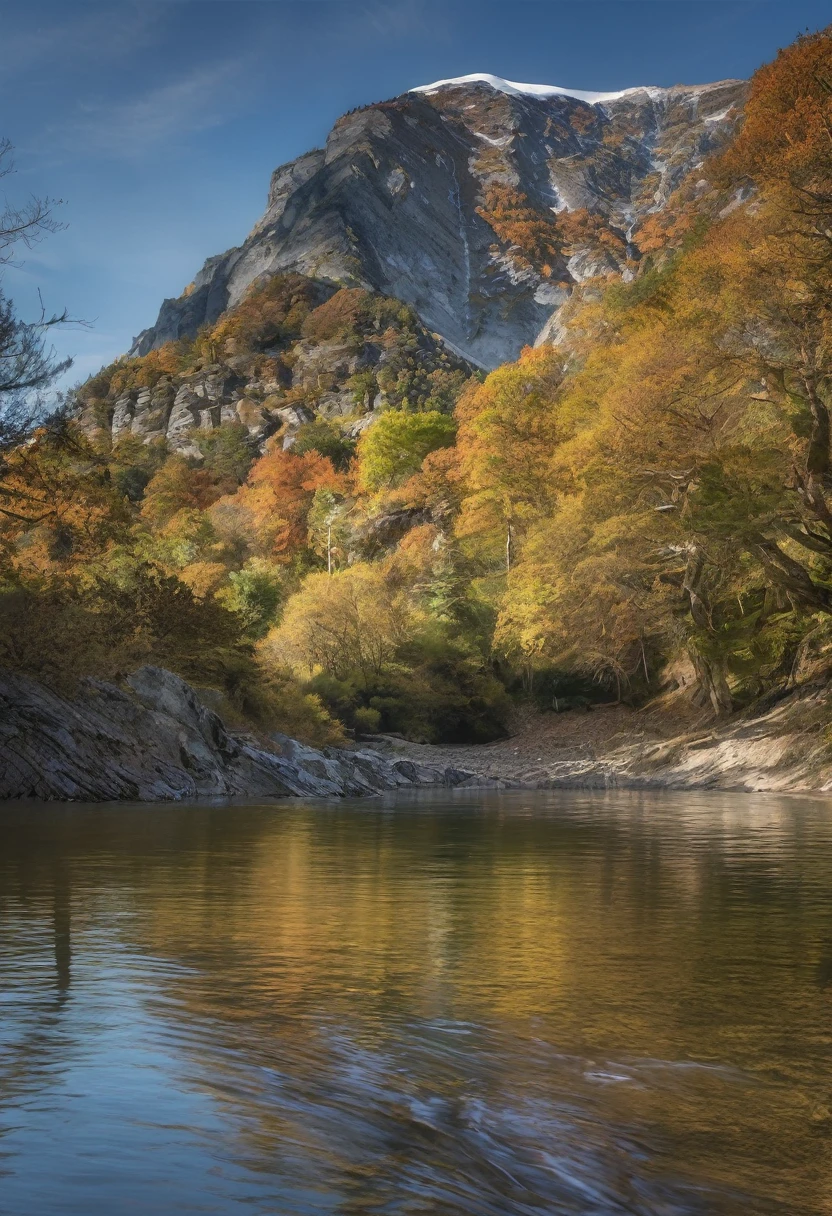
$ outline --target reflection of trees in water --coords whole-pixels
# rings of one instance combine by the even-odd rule
[[[830,836],[825,822],[793,801],[762,800],[763,814],[735,809],[736,798],[680,799],[678,823],[652,798],[584,796],[573,815],[548,821],[522,812],[522,796],[489,799],[488,815],[468,814],[458,798],[444,816],[400,809],[152,810],[71,815],[75,831],[60,842],[65,871],[32,860],[43,841],[22,832],[6,863],[6,874],[39,893],[31,905],[52,902],[56,996],[69,991],[71,879],[76,858],[85,875],[73,898],[86,906],[89,891],[116,890],[134,913],[126,930],[140,950],[173,962],[155,1016],[189,1028],[181,1047],[191,1081],[211,1092],[245,1127],[239,1150],[255,1168],[288,1171],[312,1158],[356,1194],[343,1212],[360,1212],[368,1193],[391,1200],[390,1177],[417,1177],[428,1166],[460,1172],[465,1155],[481,1186],[500,1195],[499,1171],[538,1169],[542,1142],[522,1122],[530,1101],[542,1126],[572,1101],[572,1119],[550,1133],[563,1146],[577,1117],[584,1127],[589,1162],[626,1171],[631,1158],[610,1148],[612,1126],[651,1126],[689,1172],[775,1194],[786,1160],[808,1202],[821,1185],[811,1096],[831,1083],[817,1066],[827,1010],[816,980],[830,930],[824,890]],[[633,1083],[586,1082],[574,1061],[592,1055],[602,1071],[624,1051],[630,1057],[735,1062],[766,1078],[775,1065],[788,1081],[755,1096],[720,1073],[636,1070]],[[443,1021],[470,1023],[470,1044],[448,1047]],[[504,1161],[486,1133],[496,1120],[511,1151]],[[477,1102],[486,1120],[476,1131]]]
[[[69,997],[71,977],[71,875],[67,857],[49,853],[44,857],[21,856],[12,884],[4,872],[0,884],[0,979],[7,1011],[0,1064],[0,1109],[44,1083],[73,1048],[62,1026],[62,1013]],[[37,970],[35,981],[31,964],[39,956],[51,956],[54,966]],[[23,1016],[15,1015],[17,1006],[22,1007]]]

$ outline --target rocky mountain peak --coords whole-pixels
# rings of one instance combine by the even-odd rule
[[[157,323],[137,337],[130,354],[140,355],[171,340],[191,335],[241,300],[252,283],[278,273],[298,273],[330,286],[361,287],[403,300],[415,309],[425,326],[471,363],[487,368],[516,357],[522,347],[535,341],[575,284],[598,275],[631,275],[638,254],[631,237],[643,218],[662,209],[683,178],[728,139],[741,115],[747,86],[735,79],[697,86],[643,87],[608,93],[521,84],[483,73],[423,85],[391,100],[358,109],[337,119],[323,149],[315,149],[273,172],[265,213],[243,244],[207,261],[184,296],[163,302]]]

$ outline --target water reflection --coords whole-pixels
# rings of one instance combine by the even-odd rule
[[[8,808],[0,814],[0,1023],[0,1212],[212,1212],[345,1213],[819,1213],[832,1211],[827,1162],[832,1120],[832,896],[832,816],[823,801],[744,796],[451,795],[385,804],[191,808]]]

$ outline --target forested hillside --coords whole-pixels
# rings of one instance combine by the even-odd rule
[[[832,34],[803,37],[756,74],[735,140],[683,179],[662,211],[647,212],[629,236],[630,282],[602,275],[584,280],[559,315],[556,337],[486,376],[446,349],[406,305],[373,292],[282,274],[258,280],[237,306],[190,338],[110,366],[78,389],[66,412],[5,453],[0,471],[0,663],[65,688],[85,674],[114,680],[148,659],[221,691],[227,710],[260,729],[282,728],[318,742],[381,729],[428,741],[480,741],[503,732],[513,697],[561,708],[596,698],[640,702],[672,689],[721,715],[832,661],[832,480],[829,418],[832,359]],[[584,207],[567,221],[605,241],[607,229]],[[505,199],[492,196],[495,225]]]

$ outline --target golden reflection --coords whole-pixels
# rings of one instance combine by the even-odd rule
[[[419,1149],[433,1115],[413,1114],[408,1096],[427,1086],[453,1126],[467,1125],[477,1101],[485,1104],[492,1122],[534,1106],[538,1138],[552,1103],[577,1103],[590,1141],[600,1128],[642,1128],[680,1177],[740,1190],[795,1214],[832,1212],[827,1166],[832,1120],[832,923],[826,877],[832,850],[831,818],[808,803],[801,818],[794,800],[763,800],[756,818],[717,801],[689,800],[678,817],[644,797],[537,800],[536,815],[516,796],[437,807],[399,806],[175,809],[108,820],[109,836],[80,816],[73,835],[52,839],[53,856],[22,842],[0,900],[50,901],[54,932],[55,992],[66,997],[80,938],[103,922],[155,966],[145,994],[154,1015],[174,1025],[189,1079],[242,1119],[241,1149],[247,1160],[278,1162],[288,1178],[304,1155],[321,1156],[322,1169],[362,1190],[371,1171],[377,1196],[422,1153],[442,1157],[436,1142]],[[386,1145],[368,1166],[367,1149],[344,1146],[349,1125],[364,1146],[380,1137],[380,1118]],[[339,1211],[365,1211],[356,1197]]]

